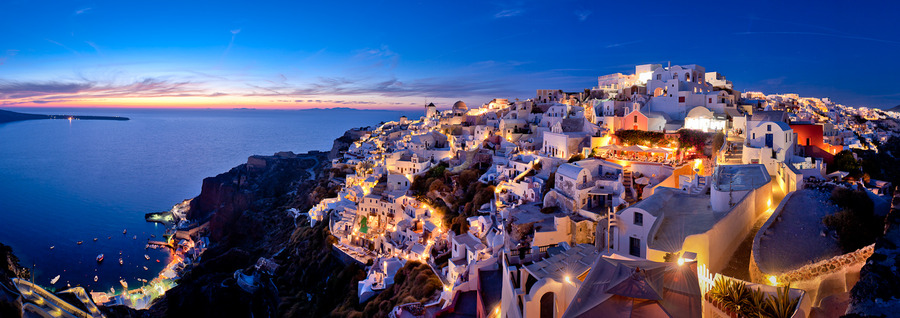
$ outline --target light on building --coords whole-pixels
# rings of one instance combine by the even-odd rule
[[[677,262],[679,266],[680,266],[684,265],[685,261],[684,258],[678,258],[678,261]]]
[[[564,279],[566,283],[570,283],[570,284],[572,283],[571,279],[569,275],[566,275],[564,278]]]

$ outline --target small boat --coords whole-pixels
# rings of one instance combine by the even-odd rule
[[[121,258],[119,258],[119,264],[122,265],[123,265],[123,259]]]
[[[77,241],[76,244],[78,245],[82,245],[83,243],[83,241]]]
[[[110,290],[111,293],[114,294],[115,294],[115,292],[114,287],[111,287]]]
[[[108,236],[108,239],[111,239],[111,236]]]
[[[95,242],[98,241],[98,238],[94,237],[96,238],[93,238],[94,243]]]
[[[136,240],[137,238],[136,234],[135,236],[134,234],[133,239]]]
[[[155,261],[158,263],[160,263],[160,260],[158,259]]]
[[[146,254],[144,255],[146,260],[150,260],[150,259],[149,255]]]
[[[128,284],[127,283],[124,279],[120,279],[120,284],[124,287],[122,288],[126,289],[128,288]]]
[[[104,260],[104,254],[100,253],[102,254],[99,254],[96,258],[97,262],[100,263]]]
[[[151,234],[151,238],[155,238],[157,236],[155,234]]]
[[[143,266],[143,268],[145,271],[149,269],[145,266]]]
[[[50,246],[50,250],[56,249],[55,248],[55,246]]]
[[[123,232],[123,234],[127,234],[127,229],[124,229]]]
[[[94,280],[94,282],[97,282],[99,278],[97,277],[99,276],[95,275]]]
[[[55,284],[60,278],[60,275],[58,275],[54,277],[50,282],[51,284]]]

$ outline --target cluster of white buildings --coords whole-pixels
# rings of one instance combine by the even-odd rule
[[[873,147],[872,139],[884,140],[893,134],[854,120],[898,114],[840,106],[826,99],[802,98],[794,94],[769,95],[753,92],[741,93],[720,73],[707,71],[702,65],[637,65],[634,74],[615,74],[598,77],[598,87],[575,93],[554,89],[538,90],[532,100],[495,99],[472,109],[460,101],[441,111],[434,103],[425,106],[425,116],[415,120],[404,118],[369,129],[331,164],[350,169],[337,196],[323,200],[307,213],[312,223],[326,221],[336,239],[335,248],[348,258],[369,265],[367,279],[360,282],[360,302],[364,302],[392,283],[395,272],[407,261],[427,262],[444,283],[443,291],[425,306],[444,313],[463,313],[481,317],[552,317],[623,316],[635,309],[617,308],[624,300],[639,300],[678,317],[700,317],[702,300],[698,267],[714,273],[725,267],[758,218],[767,217],[785,194],[802,188],[808,178],[824,178],[826,166],[838,151],[855,147]],[[495,197],[468,217],[468,232],[454,234],[419,193],[409,191],[414,181],[438,165],[454,173],[477,166],[483,167],[479,182],[495,186]],[[682,129],[727,134],[722,147],[686,150],[673,143]],[[621,130],[637,130],[664,134],[665,142],[628,145],[615,136]],[[651,294],[635,292],[630,284],[653,286]],[[679,298],[662,290],[677,290]],[[453,184],[451,189],[472,186]]]

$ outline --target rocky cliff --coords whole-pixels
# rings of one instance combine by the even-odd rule
[[[892,201],[892,207],[885,220],[885,230],[884,235],[876,240],[874,251],[861,270],[859,280],[851,290],[851,301],[847,317],[895,317],[900,310],[900,271],[898,267],[900,263],[900,195],[895,195]]]
[[[20,266],[18,258],[13,253],[11,247],[0,244],[0,262],[3,262],[3,266],[0,269],[0,317],[21,317],[22,309],[22,301],[16,289],[12,283],[12,278],[17,278],[28,279],[30,275],[29,271],[25,268]]]

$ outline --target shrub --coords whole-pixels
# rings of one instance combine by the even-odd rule
[[[832,192],[831,199],[835,204],[843,208],[841,211],[824,217],[823,222],[827,227],[837,232],[839,245],[846,254],[873,243],[884,231],[884,220],[874,215],[874,204],[864,191],[855,191],[841,187],[836,187]]]
[[[579,153],[570,157],[570,158],[568,161],[568,163],[573,163],[584,159],[584,156],[580,153]]]
[[[648,142],[652,145],[655,145],[661,142],[665,139],[665,134],[660,132],[656,132],[639,130],[620,130],[615,132],[615,136],[619,139],[619,141],[624,143],[633,144],[643,145]]]

